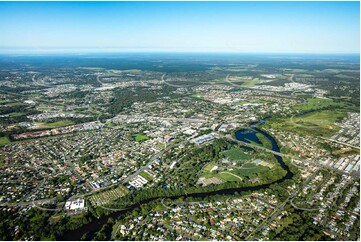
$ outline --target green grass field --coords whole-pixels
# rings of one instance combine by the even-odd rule
[[[254,86],[260,81],[259,78],[251,78],[251,79],[240,76],[230,76],[228,80],[229,80],[230,83],[232,83],[243,86],[244,87],[252,87]]]
[[[149,137],[143,134],[139,133],[138,134],[134,134],[133,136],[134,140],[138,142],[142,142],[149,139]]]
[[[8,137],[4,136],[2,137],[0,137],[0,146],[3,145],[10,144],[11,142]]]
[[[216,177],[218,177],[226,181],[231,181],[229,182],[236,181],[240,181],[245,177],[254,177],[258,175],[259,173],[263,173],[268,171],[271,169],[263,166],[259,166],[252,163],[247,163],[241,168],[243,169],[236,169],[229,171],[224,171],[217,174]]]
[[[342,111],[336,110],[322,110],[324,111],[314,112],[310,113],[303,116],[295,117],[291,120],[297,123],[308,124],[312,125],[323,126],[332,126],[332,123],[341,121],[343,118],[347,116],[347,113]]]
[[[19,112],[12,112],[14,113],[10,113],[9,116],[12,117],[17,117],[27,115],[25,113]]]
[[[153,180],[152,176],[151,176],[147,173],[144,171],[140,172],[139,175],[140,175],[149,181]]]
[[[28,95],[30,96],[28,97],[41,97],[41,94],[37,93],[33,93]]]
[[[65,120],[61,120],[63,121],[52,122],[48,123],[50,122],[46,122],[36,123],[38,124],[45,127],[50,128],[54,128],[67,126],[75,124],[73,121]]]
[[[200,177],[210,178],[214,177],[218,177],[218,174],[212,173],[214,172],[209,172],[203,171],[202,175]]]
[[[270,128],[281,130],[289,131],[298,133],[302,135],[307,135],[318,136],[329,137],[339,130],[339,127],[334,123],[340,121],[347,116],[347,110],[339,109],[333,110],[327,110],[315,111],[307,114],[303,116],[296,116],[289,118],[279,118],[271,119],[266,122],[265,127]]]
[[[238,102],[237,105],[241,105],[247,104],[251,103],[248,101],[243,100],[243,101]]]
[[[310,74],[306,74],[302,73],[303,74],[297,74],[296,77],[312,77],[314,76]]]
[[[10,102],[6,104],[9,106],[22,106],[25,104],[23,102],[17,101],[8,101]]]
[[[349,79],[353,79],[355,77],[343,74],[336,74],[338,75],[334,75],[339,78]]]
[[[203,170],[208,171],[208,172],[212,170],[211,169],[216,165],[212,163],[208,163],[208,164],[204,166]]]
[[[344,103],[340,102],[334,102],[334,101],[330,99],[314,98],[309,98],[304,103],[300,105],[296,105],[292,107],[294,110],[298,110],[303,112],[317,110],[327,108],[336,108],[343,107],[346,105]]]
[[[9,100],[0,100],[0,104],[12,103],[11,102],[13,101]]]
[[[257,78],[254,79],[245,81],[242,85],[244,87],[252,87],[256,85],[259,81],[259,79]]]
[[[207,164],[202,168],[201,175],[202,173],[201,177],[209,178],[217,176],[216,171],[211,172],[211,169],[215,166],[217,165],[213,163],[209,163]]]
[[[256,84],[260,82],[259,78],[249,78],[242,76],[230,76],[228,79],[229,82],[235,84],[240,85],[244,87],[252,87],[256,85]]]
[[[223,180],[231,182],[237,181],[241,181],[242,180],[237,177],[233,175],[229,174],[230,173],[231,173],[230,171],[229,173],[219,173],[218,176],[220,178]]]
[[[203,94],[195,93],[196,94],[192,94],[191,97],[196,98],[203,98]]]
[[[243,160],[247,160],[251,157],[245,153],[239,148],[232,148],[229,150],[225,150],[227,151],[222,152],[223,155],[230,160],[235,161]]]
[[[262,144],[263,147],[270,149],[272,149],[272,143],[267,137],[260,133],[256,133],[256,135],[259,140]]]

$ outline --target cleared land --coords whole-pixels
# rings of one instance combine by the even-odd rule
[[[304,103],[300,105],[296,105],[292,107],[294,110],[298,110],[299,111],[304,112],[329,108],[344,107],[345,105],[344,103],[340,102],[336,102],[330,99],[316,98],[309,98]]]
[[[244,152],[239,148],[232,148],[232,149],[222,152],[223,155],[227,158],[232,161],[240,161],[247,160],[251,157],[249,155]]]
[[[196,94],[192,94],[191,97],[196,98],[203,98],[204,95],[202,94],[194,93]]]
[[[11,142],[8,137],[4,136],[2,137],[0,137],[0,145],[4,145],[12,143]]]
[[[144,135],[145,134],[137,133],[139,134],[134,134],[133,137],[135,140],[135,141],[140,142],[142,142],[149,139],[148,136]]]
[[[54,128],[67,126],[75,124],[73,121],[65,120],[61,120],[63,121],[52,122],[48,122],[36,123],[40,126],[50,128]]]
[[[242,181],[242,178],[232,173],[227,171],[228,172],[222,172],[218,174],[218,177],[226,181],[231,181],[229,182],[236,181]]]
[[[74,122],[67,120],[62,120],[64,121],[60,121],[49,123],[44,123],[44,126],[49,127],[55,128],[56,127],[60,127],[72,125],[74,124]]]
[[[339,128],[335,123],[340,121],[347,116],[347,112],[342,110],[324,110],[312,112],[302,116],[294,116],[290,118],[277,118],[268,120],[265,125],[269,128],[286,130],[287,131],[296,132],[300,134],[309,134],[319,136],[329,137],[333,135]]]
[[[228,79],[228,81],[232,84],[240,85],[244,87],[252,87],[254,86],[261,81],[259,78],[250,78],[234,76],[230,76]]]
[[[324,111],[314,112],[310,113],[303,116],[298,117],[294,117],[292,118],[293,122],[298,123],[300,123],[304,125],[309,125],[307,124],[321,126],[326,126],[326,128],[330,126],[332,127],[332,123],[341,121],[343,118],[347,116],[347,115],[348,114],[343,111],[335,110],[322,110]]]
[[[239,102],[238,101],[237,105],[242,105],[252,103],[250,101],[246,101],[244,100]]]
[[[207,178],[212,177],[216,177],[223,179],[225,181],[230,181],[228,182],[237,181],[242,181],[244,177],[253,178],[258,177],[260,173],[266,172],[270,170],[270,168],[264,166],[256,165],[251,163],[247,163],[240,169],[234,169],[226,171],[219,172],[218,174],[214,174],[213,176],[209,173]]]
[[[336,102],[330,99],[314,98],[308,98],[304,103],[300,105],[296,105],[292,107],[294,109],[306,114],[296,115],[289,118],[273,118],[267,121],[265,125],[268,128],[279,129],[298,133],[302,135],[310,135],[317,136],[330,137],[337,132],[340,128],[335,124],[340,121],[347,116],[347,112],[358,112],[358,108],[356,106],[350,105],[344,102]]]

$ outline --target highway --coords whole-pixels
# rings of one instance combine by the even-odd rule
[[[341,144],[347,146],[360,150],[360,147],[354,146],[344,142],[339,141],[332,139],[325,138],[320,136],[317,137],[328,141],[329,141]]]
[[[264,151],[275,154],[276,155],[284,157],[294,158],[293,156],[289,155],[274,151],[258,145],[256,145],[242,141],[236,139],[230,135],[225,135],[223,137],[233,141],[241,144],[248,147],[253,148]]]
[[[98,74],[96,78],[97,82],[100,84],[101,84],[102,87],[104,84],[100,79],[100,74]]]

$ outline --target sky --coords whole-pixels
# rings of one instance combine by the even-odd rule
[[[360,2],[354,2],[0,2],[0,52],[28,51],[32,52],[55,51],[86,51],[106,52],[119,51],[130,52],[134,51],[197,52],[232,52],[255,53],[360,53]]]

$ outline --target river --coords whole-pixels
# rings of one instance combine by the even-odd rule
[[[132,210],[139,207],[141,204],[145,204],[155,200],[162,198],[160,197],[155,198],[144,201],[140,204],[136,204],[129,207],[124,210],[111,213],[112,214],[101,216],[103,217],[93,219],[92,221],[84,225],[77,229],[66,232],[60,240],[79,240],[85,232],[93,233],[101,229],[102,227],[108,220],[111,217],[115,219],[119,217],[119,215]],[[283,169],[287,171],[286,175],[282,178],[276,181],[269,184],[260,185],[249,187],[231,188],[208,192],[196,193],[186,195],[169,197],[169,199],[177,199],[181,197],[205,197],[215,195],[228,195],[236,193],[234,192],[255,191],[270,187],[270,185],[282,182],[293,177],[293,173],[291,172],[289,168],[284,162],[281,156],[274,155],[280,165]],[[275,139],[270,135],[262,130],[257,128],[252,125],[250,129],[244,129],[238,130],[235,134],[236,139],[241,141],[248,142],[250,140],[259,144],[261,144],[256,135],[257,131],[262,134],[270,140],[272,144],[272,150],[280,153],[280,149]]]

